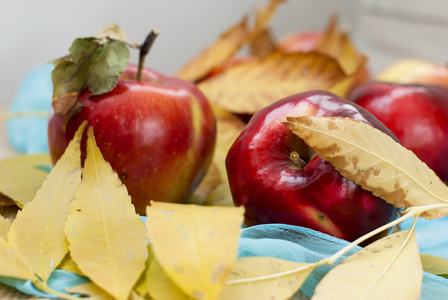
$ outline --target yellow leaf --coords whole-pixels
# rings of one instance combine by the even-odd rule
[[[2,237],[0,237],[0,276],[10,277],[22,279],[27,280],[31,280],[35,278],[32,270],[30,266],[23,257],[22,255],[13,249],[11,245]]]
[[[244,129],[246,125],[240,118],[218,107],[213,107],[216,119],[217,131],[217,137],[215,151],[213,160],[217,167],[219,171],[222,181],[227,181],[227,173],[225,164],[225,160],[228,152],[230,148],[236,139]]]
[[[104,159],[95,141],[93,134],[93,128],[88,128],[87,155],[85,162],[82,181],[75,193],[76,197],[71,206],[65,231],[70,245],[69,247],[72,258],[77,264],[80,270],[99,286],[118,299],[127,299],[133,287],[145,267],[147,236],[146,229],[136,213],[127,190],[109,164]]]
[[[3,239],[7,240],[7,234],[9,230],[11,225],[11,221],[8,219],[7,219],[0,215],[0,238],[5,238]]]
[[[332,269],[321,281],[316,288],[313,300],[328,299],[342,299],[346,300],[353,299],[419,299],[420,295],[423,276],[418,247],[413,229],[396,233],[387,237],[380,239],[347,258],[340,264]]]
[[[151,263],[155,260],[155,255],[152,249],[152,247],[151,243],[148,243],[147,248],[148,256],[145,263],[145,270],[141,275],[139,279],[134,287],[134,291],[140,295],[140,296],[145,297],[148,293],[148,274]]]
[[[57,268],[63,270],[67,271],[83,276],[85,276],[79,269],[77,265],[73,260],[70,255],[70,253],[66,253],[68,254],[66,255],[58,266]]]
[[[86,123],[82,123],[63,155],[58,161],[38,191],[33,201],[24,206],[23,210],[19,211],[16,218],[12,224],[8,237],[9,241],[15,250],[19,252],[26,260],[36,274],[40,277],[42,281],[46,282],[53,270],[57,267],[68,251],[67,242],[64,233],[64,228],[71,203],[74,198],[74,193],[81,180],[81,158],[80,143]]]
[[[328,89],[327,90],[333,93],[338,95],[343,98],[346,99],[348,98],[350,93],[353,89],[356,86],[362,83],[362,81],[360,81],[360,77],[366,72],[365,69],[367,62],[367,57],[363,55],[362,59],[363,58],[359,63],[358,68],[354,73],[350,74],[345,78],[335,84]]]
[[[247,21],[247,17],[244,17],[240,22],[227,30],[211,45],[202,51],[191,61],[182,68],[176,75],[178,77],[190,81],[196,81],[201,79],[215,68],[222,65],[231,57],[240,50],[240,49],[247,41],[251,34],[251,30],[248,28]]]
[[[435,256],[428,254],[420,254],[421,259],[424,271],[430,273],[437,275],[441,275],[448,274],[448,260],[445,259],[441,257]]]
[[[272,53],[263,60],[249,61],[228,68],[222,75],[213,77],[198,84],[198,86],[207,97],[212,104],[234,113],[251,114],[280,99],[303,91],[315,89],[327,89],[347,76],[334,58],[317,52],[301,53],[284,53],[277,51]]]
[[[227,180],[222,183],[214,190],[211,192],[204,203],[204,205],[213,206],[229,206],[233,208],[234,204],[229,184],[228,180]]]
[[[52,165],[48,154],[38,154],[34,155],[23,155],[6,160],[0,162],[0,193],[15,201],[18,206],[22,207],[33,199],[44,181]]]
[[[92,282],[91,282],[79,285],[67,288],[66,287],[67,292],[81,294],[89,297],[83,298],[81,299],[98,300],[114,300],[114,298],[105,291],[96,285]]]
[[[203,299],[216,299],[224,286],[224,282],[237,255],[238,244],[243,217],[243,209],[232,207],[211,207],[153,202],[147,209],[148,220],[147,225],[149,235],[155,255],[168,277],[189,297]]]
[[[147,288],[151,299],[158,300],[169,300],[173,299],[180,300],[184,300],[193,299],[186,295],[171,280],[164,271],[159,262],[156,260],[152,262],[148,271],[148,277]]]
[[[221,300],[232,299],[254,299],[261,300],[288,299],[294,295],[317,265],[312,263],[301,263],[270,257],[247,257],[238,259],[232,269],[224,290],[220,297]]]
[[[434,172],[425,164],[418,159],[413,152],[396,143],[391,137],[365,123],[347,118],[331,117],[312,117],[288,117],[285,124],[298,136],[314,149],[319,156],[333,165],[341,174],[375,195],[398,207],[423,206],[433,204],[447,204],[448,188]],[[438,218],[448,214],[448,208],[425,211],[421,216],[429,219]]]

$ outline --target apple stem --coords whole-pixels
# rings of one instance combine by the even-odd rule
[[[142,77],[142,70],[144,66],[144,62],[145,58],[153,44],[157,36],[159,35],[160,31],[158,30],[152,30],[147,36],[144,42],[140,47],[139,60],[138,70],[137,77],[137,81],[141,81]]]
[[[292,151],[290,155],[290,159],[300,168],[302,168],[306,166],[307,164],[307,162],[301,158],[299,153],[295,151]]]

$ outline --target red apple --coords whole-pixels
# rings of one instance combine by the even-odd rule
[[[182,202],[192,193],[206,172],[212,160],[216,135],[214,114],[207,100],[197,87],[191,83],[177,78],[166,76],[149,69],[143,69],[141,81],[136,80],[138,66],[130,65],[122,74],[114,89],[106,94],[95,96],[87,90],[83,91],[78,100],[84,107],[67,122],[65,135],[61,129],[65,116],[58,115],[51,111],[48,126],[48,138],[51,157],[54,163],[60,158],[79,125],[85,120],[93,127],[97,143],[105,158],[111,165],[126,186],[138,213],[144,215],[146,205],[151,201]]]
[[[307,145],[280,122],[285,121],[287,116],[339,116],[364,121],[395,138],[392,132],[367,111],[355,104],[326,91],[309,91],[285,98],[263,109],[256,113],[228,152],[226,164],[230,186],[235,204],[245,206],[245,224],[249,226],[268,223],[283,223],[311,228],[346,240],[352,241],[397,217],[397,209],[344,177],[328,162],[323,160]]]
[[[414,85],[387,83],[372,82],[359,87],[349,96],[351,100],[369,111],[391,130],[392,130],[401,142],[403,146],[411,150],[437,174],[443,181],[448,181],[448,88],[434,85]]]
[[[375,78],[378,81],[395,83],[414,84],[424,84],[441,85],[448,88],[448,67],[424,60],[414,59],[404,59],[396,62],[385,69]]]
[[[297,52],[309,52],[315,50],[319,44],[322,37],[323,33],[322,31],[305,31],[301,32],[294,32],[287,35],[283,37],[279,40],[277,44],[277,48],[281,51],[286,53]]]

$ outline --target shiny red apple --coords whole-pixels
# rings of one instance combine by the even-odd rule
[[[207,100],[197,87],[191,83],[177,78],[166,76],[149,69],[143,69],[142,80],[136,80],[138,66],[129,65],[112,91],[95,97],[86,89],[81,94],[78,101],[84,107],[81,111],[70,118],[66,126],[66,134],[60,129],[66,116],[58,115],[51,111],[48,126],[48,138],[51,157],[54,163],[60,158],[79,125],[85,120],[93,127],[97,143],[104,157],[111,165],[127,188],[137,212],[144,215],[148,201],[182,202],[193,192],[206,172],[212,160],[215,143],[216,131],[214,114]]]
[[[346,240],[352,241],[397,217],[397,209],[344,177],[328,162],[323,160],[307,145],[280,122],[285,121],[287,116],[341,116],[363,121],[396,138],[391,131],[366,110],[351,102],[325,91],[309,91],[285,98],[261,110],[254,115],[244,130],[232,146],[227,155],[226,164],[230,186],[235,204],[245,206],[245,224],[249,226],[270,223],[283,223],[311,228]]]
[[[405,84],[372,82],[359,87],[353,91],[350,97],[351,100],[371,112],[397,136],[403,146],[411,150],[437,174],[443,181],[448,182],[448,87],[432,85],[411,85]]]

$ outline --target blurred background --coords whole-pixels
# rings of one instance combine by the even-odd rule
[[[142,0],[128,1],[106,0],[81,0],[75,1],[57,0],[35,1],[18,0],[12,1],[0,0],[0,64],[1,68],[0,87],[0,109],[6,110],[14,98],[21,81],[32,67],[45,63],[66,54],[73,40],[78,37],[92,36],[105,26],[112,23],[118,24],[127,34],[130,42],[141,43],[149,30],[156,28],[162,31],[146,60],[146,65],[168,75],[172,75],[206,46],[210,45],[223,31],[240,20],[244,14],[250,14],[257,5],[262,6],[267,4],[269,0],[216,0],[212,1],[200,0]],[[348,29],[355,44],[361,51],[369,55],[369,66],[374,74],[398,59],[412,57],[425,59],[444,65],[448,60],[448,1],[444,0],[358,0],[291,0],[280,6],[270,26],[276,37],[282,37],[291,32],[324,29],[331,14],[337,14],[341,25]],[[138,51],[132,51],[131,61],[137,62]],[[0,134],[4,135],[3,121]]]

